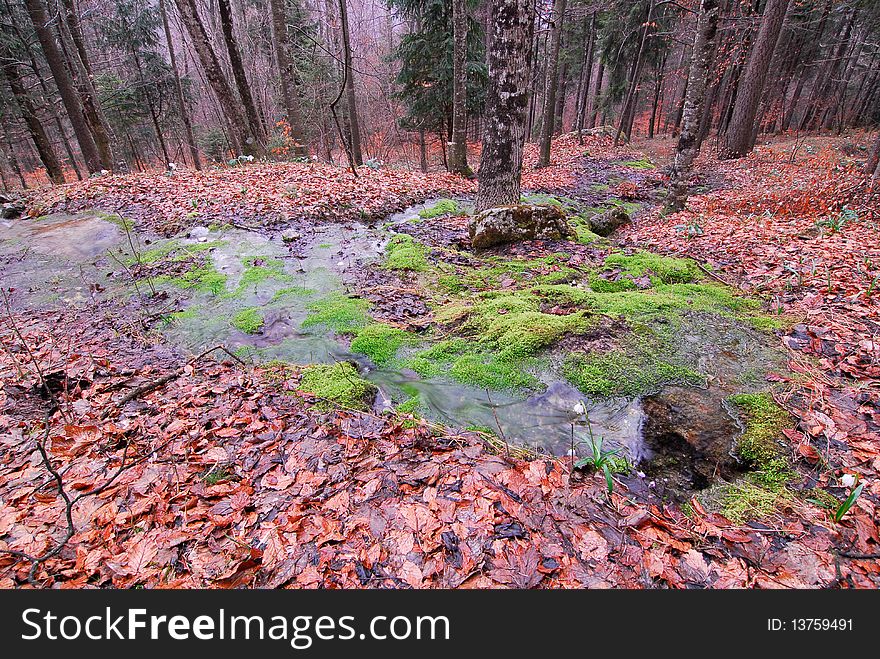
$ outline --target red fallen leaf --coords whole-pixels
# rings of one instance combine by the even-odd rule
[[[740,543],[747,543],[752,541],[752,538],[747,534],[737,529],[725,528],[720,532],[723,538],[731,542]]]
[[[809,462],[813,464],[820,462],[821,457],[820,453],[811,445],[807,443],[798,444],[797,452]]]

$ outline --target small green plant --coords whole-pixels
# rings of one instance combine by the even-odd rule
[[[864,483],[858,483],[857,478],[852,478],[852,488],[849,495],[845,501],[838,507],[833,516],[834,522],[839,523],[846,514],[852,507],[861,495],[864,488]]]
[[[620,457],[617,449],[607,451],[603,449],[604,438],[594,436],[588,414],[584,403],[580,402],[574,406],[574,412],[586,422],[589,438],[590,455],[578,459],[572,466],[576,469],[588,468],[593,471],[602,471],[605,477],[608,495],[610,496],[613,490],[613,471],[626,471],[626,462],[625,458]],[[572,423],[572,436],[574,433],[574,423]],[[585,441],[578,444],[585,444]]]
[[[203,477],[204,482],[208,485],[213,486],[230,479],[235,475],[227,467],[218,465],[211,468]]]
[[[251,307],[242,310],[233,317],[232,322],[234,327],[247,334],[256,334],[264,326],[264,319],[262,313],[256,308]]]
[[[689,238],[693,238],[703,236],[705,232],[697,220],[692,218],[685,224],[676,225],[675,230],[679,233],[686,235]]]

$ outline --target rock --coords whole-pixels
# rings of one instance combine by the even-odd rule
[[[293,243],[301,237],[301,234],[291,230],[286,230],[281,233],[281,238],[282,242],[286,244]]]
[[[25,207],[23,203],[19,201],[12,201],[3,203],[1,212],[0,210],[0,216],[4,219],[18,219],[25,213]]]
[[[655,456],[653,466],[662,468],[674,465],[674,471],[688,481],[687,487],[697,489],[705,488],[717,477],[729,478],[739,470],[739,463],[733,455],[733,447],[742,430],[722,405],[723,394],[709,390],[672,386],[655,395],[645,397],[641,403],[646,416],[643,428],[644,439]]]
[[[490,208],[474,216],[469,223],[469,231],[473,248],[486,248],[501,244],[531,240],[549,240],[572,239],[576,237],[575,231],[566,220],[565,214],[560,208],[550,205],[539,205],[521,204]]]
[[[603,237],[607,237],[619,228],[631,222],[629,214],[622,207],[615,207],[606,212],[595,216],[590,219],[590,228],[592,232]]]
[[[604,126],[599,126],[583,131],[584,135],[592,136],[613,137],[616,135],[616,127],[609,125]]]
[[[203,239],[206,240],[209,234],[209,228],[202,226],[197,226],[190,229],[189,234],[189,238],[191,239],[203,241]]]

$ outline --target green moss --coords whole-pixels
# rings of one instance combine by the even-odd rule
[[[227,241],[210,241],[202,243],[183,244],[174,238],[142,252],[138,256],[127,259],[127,264],[131,265],[135,263],[150,264],[169,259],[173,261],[185,261],[199,253],[211,250],[226,245]]]
[[[804,492],[804,499],[809,502],[821,508],[828,510],[837,510],[841,503],[839,499],[827,491],[820,488],[813,488]]]
[[[417,241],[407,234],[396,234],[389,241],[386,247],[385,267],[392,270],[415,271],[424,271],[429,267],[426,258],[428,248]]]
[[[136,263],[149,264],[162,260],[179,248],[179,242],[173,239],[160,243],[159,245],[143,251],[136,257],[129,259],[128,264]]]
[[[366,300],[349,297],[340,293],[334,293],[311,304],[307,307],[310,312],[301,325],[305,328],[322,325],[339,334],[352,333],[366,326],[370,321],[367,311],[369,304]]]
[[[133,220],[125,218],[115,213],[98,213],[97,215],[100,219],[114,224],[126,233],[133,230],[135,225]]]
[[[628,256],[621,253],[613,253],[606,257],[605,262],[606,269],[620,269],[625,273],[634,277],[640,277],[646,274],[650,274],[660,282],[668,284],[697,282],[702,278],[701,272],[695,262],[689,259],[668,257],[649,252],[641,251]]]
[[[267,280],[272,279],[278,281],[292,281],[293,277],[289,274],[285,272],[283,262],[276,258],[257,256],[253,256],[242,259],[244,269],[235,294],[240,294],[246,290],[250,289]]]
[[[225,275],[216,270],[213,264],[209,263],[203,266],[195,268],[177,277],[163,276],[157,277],[153,281],[158,284],[166,283],[179,288],[209,293],[216,296],[222,294],[226,289],[227,279]]]
[[[782,430],[792,422],[787,412],[775,403],[770,395],[766,393],[740,394],[729,397],[729,401],[741,410],[745,419],[745,429],[737,443],[737,453],[746,463],[760,471],[775,473],[788,468],[779,441],[782,435]]]
[[[636,160],[624,161],[618,164],[620,164],[627,167],[644,170],[650,169],[654,169],[657,167],[646,157]]]
[[[414,335],[401,329],[380,323],[373,323],[361,329],[351,344],[351,352],[367,355],[376,365],[385,365],[393,359],[400,347],[412,343],[415,339]]]
[[[270,302],[270,304],[278,302],[284,298],[289,296],[294,297],[307,297],[313,295],[316,291],[313,289],[297,286],[283,288],[275,292]]]
[[[610,189],[610,186],[606,184],[594,184],[590,186],[590,190],[597,193],[606,192]]]
[[[437,284],[449,293],[459,293],[467,290],[467,288],[458,275],[442,275],[437,278]]]
[[[418,411],[423,408],[423,403],[420,395],[416,395],[409,397],[409,398],[397,406],[397,412],[404,414],[411,414],[416,415]]]
[[[578,271],[566,265],[569,255],[561,252],[534,259],[527,259],[496,257],[486,259],[480,267],[466,269],[460,277],[460,282],[464,287],[477,290],[497,289],[503,280],[512,278],[515,282],[548,284],[572,281],[580,276]]]
[[[264,326],[264,319],[260,310],[253,307],[249,307],[240,311],[233,317],[232,322],[234,327],[247,334],[255,334]]]
[[[298,388],[304,392],[313,394],[321,399],[315,407],[324,410],[331,410],[334,405],[352,409],[367,409],[377,390],[375,386],[360,377],[354,366],[347,362],[340,362],[330,365],[313,365],[305,368]]]
[[[162,316],[162,323],[166,326],[184,320],[198,318],[198,312],[195,307],[191,307],[185,310],[171,313]]]
[[[573,353],[566,358],[563,365],[563,375],[584,394],[595,396],[634,396],[658,390],[662,384],[675,383],[696,385],[702,383],[703,376],[683,366],[670,363],[661,359],[652,351],[647,350],[630,354],[622,350],[599,354]]]
[[[460,211],[460,207],[454,200],[448,199],[442,199],[432,206],[418,212],[419,217],[423,219],[430,219],[444,215],[451,214],[458,214]]]
[[[778,511],[780,503],[790,498],[785,491],[770,490],[749,482],[742,481],[723,487],[720,493],[720,509],[723,515],[735,523],[741,524],[751,519],[756,519],[769,516]]]
[[[425,377],[447,376],[461,383],[490,389],[503,390],[530,388],[538,384],[537,380],[523,370],[522,364],[505,361],[478,346],[474,342],[458,338],[443,341],[428,349],[420,352],[408,360],[403,364]]]

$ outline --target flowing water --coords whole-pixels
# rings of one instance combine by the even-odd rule
[[[699,317],[683,327],[680,337],[687,352],[693,355],[693,366],[710,376],[709,390],[688,389],[669,397],[670,388],[649,398],[585,400],[580,392],[549,374],[544,374],[546,390],[529,396],[483,390],[439,378],[422,378],[412,372],[378,368],[360,355],[351,355],[337,338],[321,327],[302,327],[312,303],[330,294],[341,293],[353,273],[379,260],[395,225],[415,221],[430,201],[393,216],[381,226],[327,224],[299,228],[302,234],[268,237],[254,231],[198,227],[175,239],[177,248],[197,250],[205,242],[217,245],[204,256],[226,278],[225,292],[185,292],[173,320],[161,328],[167,340],[195,352],[218,343],[260,360],[280,359],[301,364],[353,360],[380,391],[375,405],[379,410],[418,394],[426,416],[455,427],[488,427],[509,442],[556,455],[566,455],[574,442],[577,454],[586,454],[590,433],[626,454],[635,463],[646,462],[663,449],[662,437],[694,435],[697,442],[717,440],[728,453],[739,430],[721,403],[729,391],[723,384],[749,369],[760,371],[773,366],[775,357],[767,342],[757,334],[725,322],[709,326]],[[0,273],[4,286],[24,289],[27,304],[81,304],[96,296],[131,294],[131,277],[125,277],[123,264],[132,256],[132,234],[98,212],[2,222],[0,226]],[[235,328],[230,320],[242,309],[258,308],[265,322],[259,332],[250,335]],[[244,278],[249,264],[278,266],[274,276],[250,283]],[[579,402],[586,404],[590,428],[572,410]],[[160,239],[137,236],[137,244],[163,245]]]

